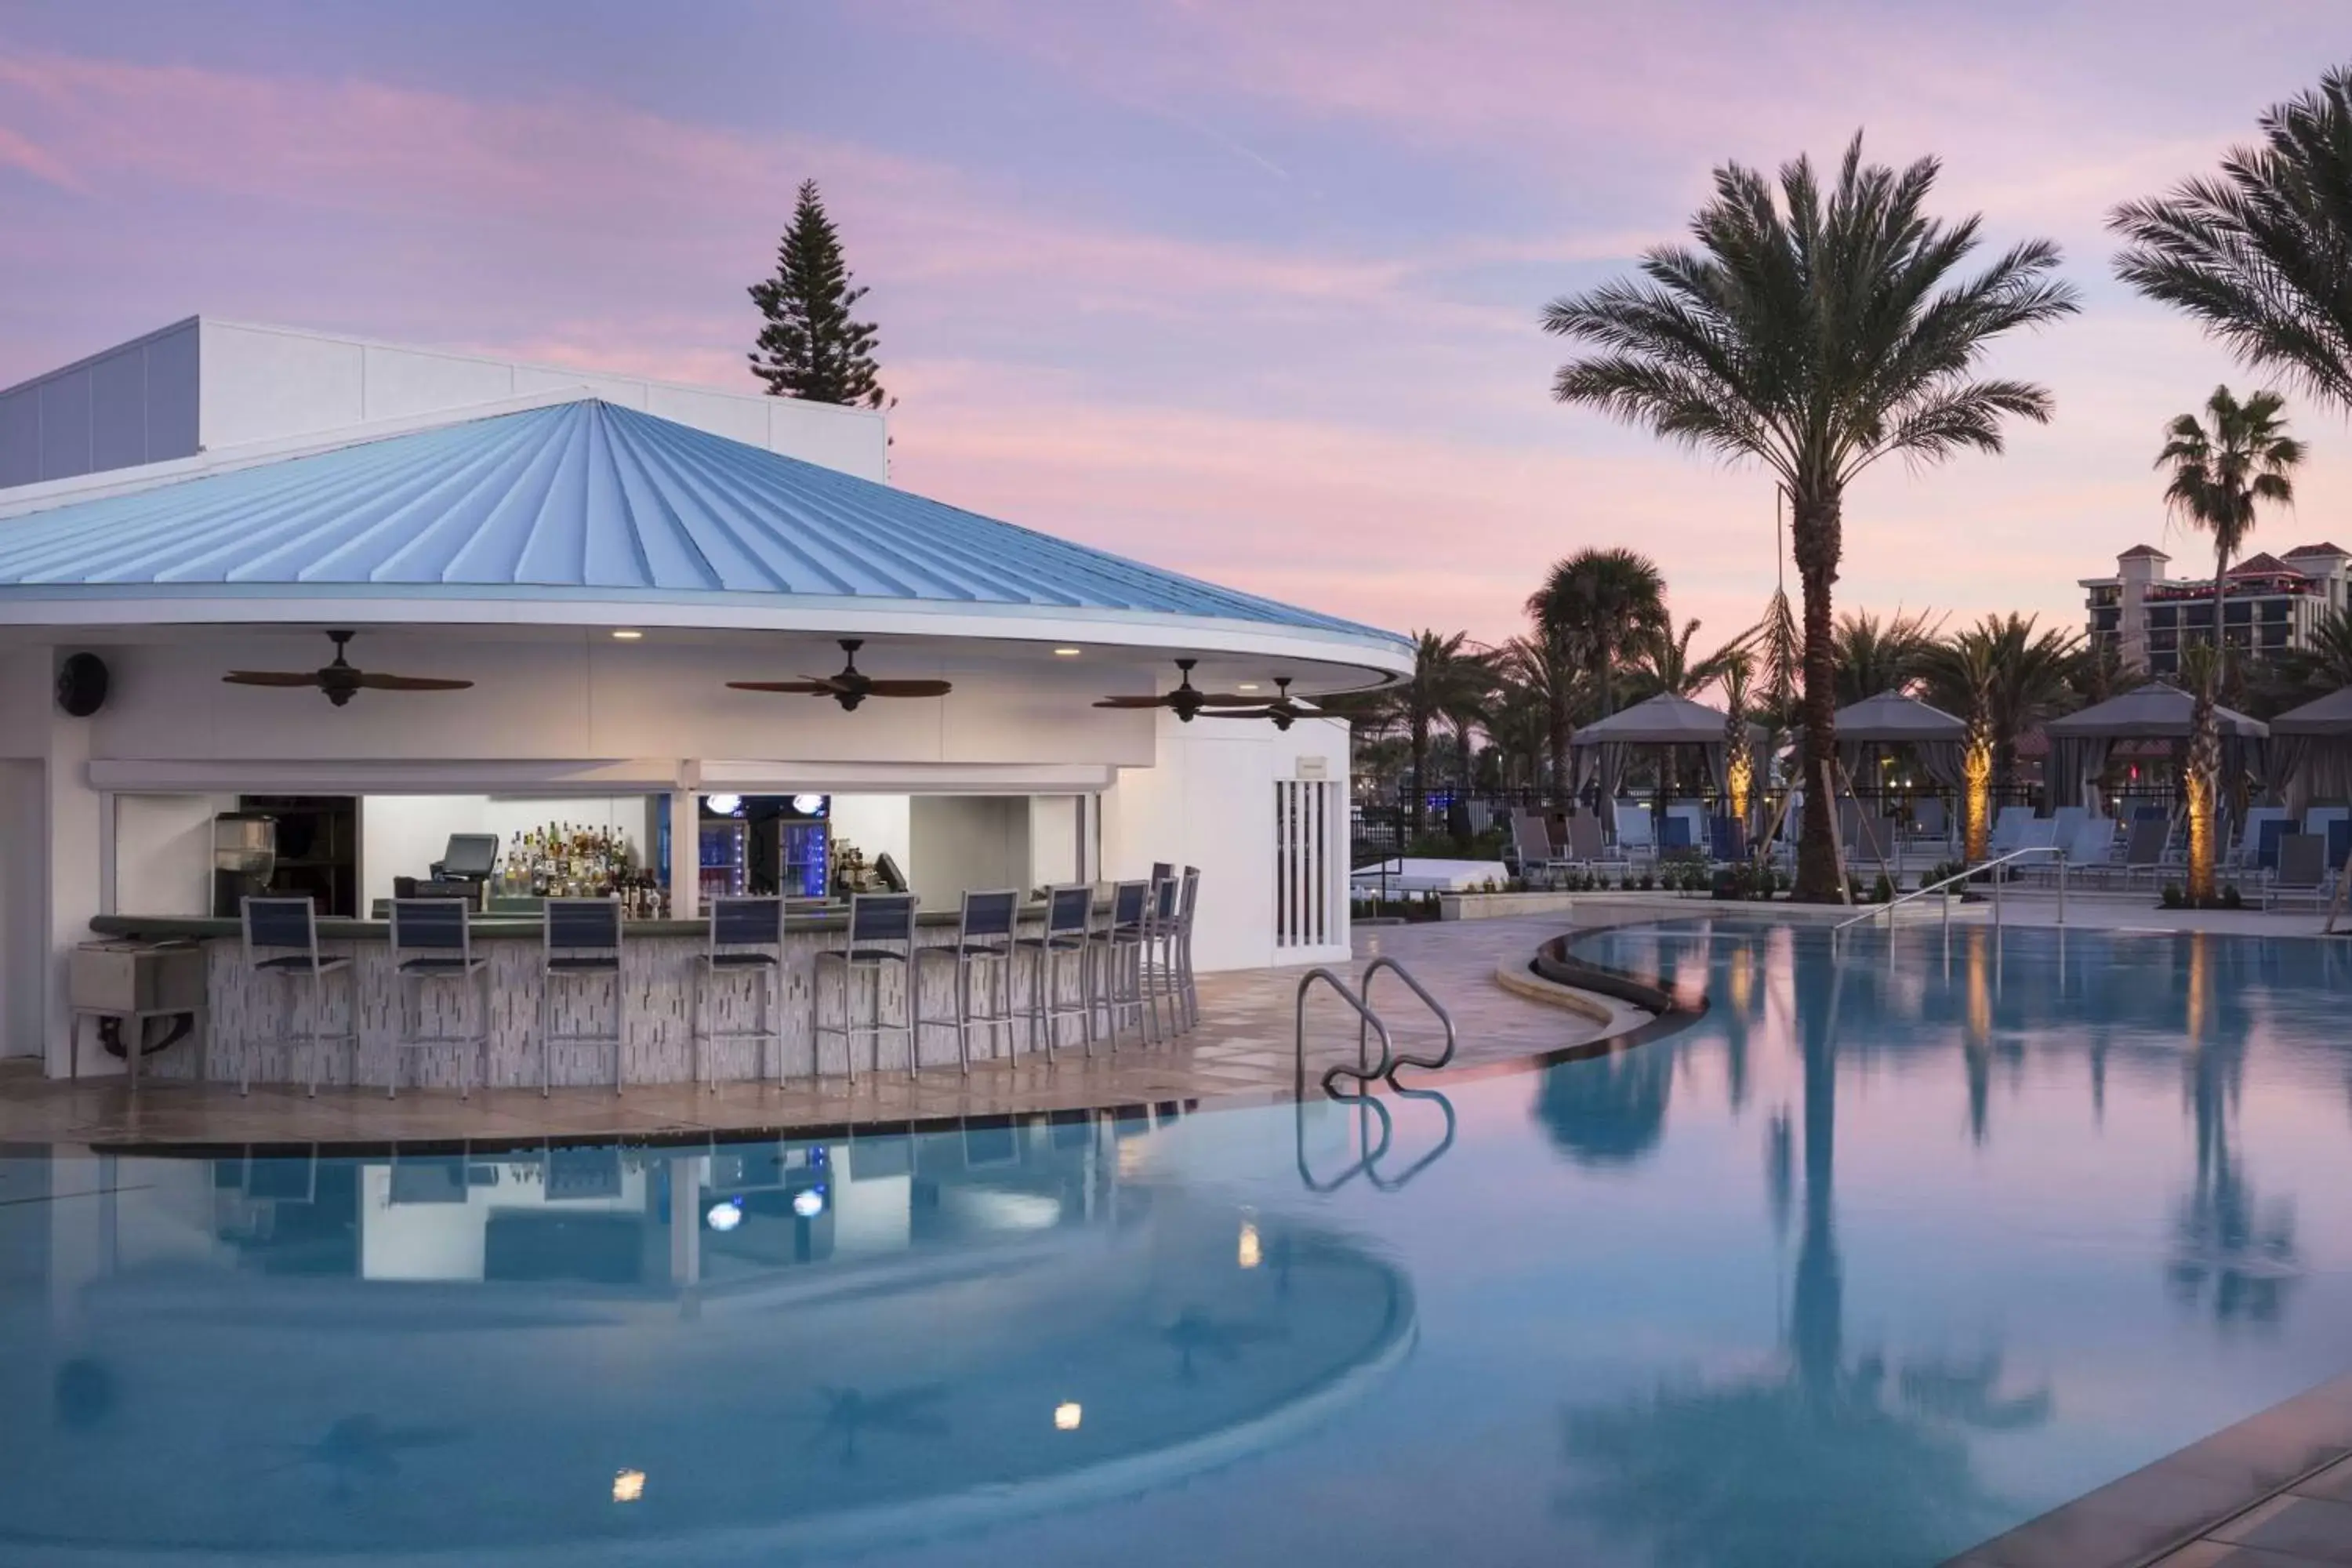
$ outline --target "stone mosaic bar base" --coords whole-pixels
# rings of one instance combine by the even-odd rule
[[[698,988],[701,1028],[707,1036],[740,1035],[759,1026],[764,989],[778,1040],[705,1038],[706,1073],[721,1082],[845,1075],[853,1065],[840,1034],[815,1035],[819,1011],[829,1027],[843,1018],[841,968],[826,963],[819,998],[817,953],[840,942],[837,933],[788,934],[782,969],[701,974],[702,941],[679,936],[625,937],[617,990],[609,973],[558,978],[547,1007],[556,1038],[548,1070],[555,1086],[593,1086],[614,1081],[611,1045],[563,1042],[566,1036],[625,1034],[620,1078],[628,1084],[697,1082],[694,1033]],[[383,1085],[396,1068],[402,1086],[457,1088],[467,1046],[394,1049],[398,1037],[454,1037],[476,1030],[486,994],[489,1014],[487,1073],[476,1061],[469,1080],[503,1089],[541,1084],[541,950],[537,941],[477,937],[476,954],[488,961],[486,977],[402,982],[383,942],[323,942],[325,952],[354,961],[349,968],[325,976],[325,1027],[330,1037],[319,1065],[320,1085]],[[312,998],[310,978],[251,971],[234,940],[206,942],[210,1013],[205,1019],[204,1076],[234,1084],[250,1058],[253,1082],[308,1083]],[[974,1060],[1044,1051],[1028,1025],[1031,956],[1021,954],[1006,982],[1015,1025],[972,1035]],[[953,1016],[956,964],[939,957],[921,960],[920,1012],[929,1019]],[[905,1036],[855,1036],[855,1071],[908,1072]],[[919,1031],[919,1066],[956,1066],[959,1042],[952,1027],[927,1026]],[[186,1079],[195,1075],[197,1054],[179,1047],[152,1058],[143,1077]],[[884,971],[879,1005],[887,1021],[905,1017],[904,982],[894,964]],[[975,1007],[1003,1011],[986,964],[974,972]],[[875,1005],[872,979],[861,972],[854,987],[855,1021],[864,1025]],[[1077,1001],[1076,963],[1065,959],[1059,992],[1066,1005]],[[1079,1020],[1062,1020],[1056,1049],[1083,1049]],[[920,930],[919,945],[951,944],[957,931],[952,925]],[[356,1012],[357,1063],[346,1034]],[[1131,1016],[1121,1025],[1126,1041],[1139,1037]]]

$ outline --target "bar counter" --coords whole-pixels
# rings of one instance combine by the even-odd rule
[[[251,1050],[253,1082],[308,1082],[309,981],[248,970],[236,920],[118,914],[93,917],[90,929],[100,937],[152,942],[201,942],[206,950],[205,1074],[215,1081],[236,1082]],[[696,1078],[690,1032],[697,973],[709,928],[703,919],[624,921],[620,985],[625,1083],[686,1083]],[[391,965],[388,921],[324,919],[318,922],[322,952],[352,959],[351,969],[326,977],[329,1033],[344,1028],[346,1006],[357,1006],[359,1083],[381,1088],[396,1055],[403,1088],[457,1086],[461,1047],[391,1050],[401,1018],[400,985]],[[470,924],[478,956],[487,959],[490,1017],[486,1078],[493,1089],[539,1087],[542,923],[538,916],[481,916]],[[804,1082],[812,1076],[815,955],[841,944],[846,905],[788,909],[777,1016],[783,1078]],[[409,1028],[420,1037],[459,1035],[472,1023],[482,984],[409,983]],[[612,1031],[612,981],[601,978],[559,982],[551,1020],[557,1036]],[[739,974],[704,982],[703,1029],[725,1033],[753,1028],[761,999],[754,980]],[[721,1081],[743,1081],[777,1073],[778,1042],[740,1038],[706,1041],[712,1073]],[[610,1047],[557,1044],[550,1068],[555,1085],[598,1086],[613,1082]],[[953,963],[923,963],[922,1014],[951,1017]],[[186,1079],[194,1075],[198,1054],[184,1043],[145,1059],[142,1079]],[[959,911],[949,908],[918,912],[918,944],[951,945],[959,931]],[[929,1026],[919,1032],[919,1065],[952,1067],[959,1061],[954,1030]],[[1012,1030],[973,1034],[973,1059],[1030,1050],[1025,1022]],[[321,1085],[354,1082],[351,1048],[331,1038],[319,1073]],[[895,1035],[881,1041],[880,1071],[907,1071],[906,1045]],[[823,1075],[838,1078],[846,1068],[839,1035],[824,1037]],[[899,1017],[900,984],[885,977],[883,1016]],[[824,990],[827,1024],[839,1019],[838,971]],[[856,1039],[859,1074],[876,1067],[871,1037]],[[1025,963],[1015,963],[1014,1010],[1026,1008]],[[1080,1049],[1074,1023],[1065,1023],[1060,1049]],[[856,1017],[865,1019],[870,991],[860,984]],[[1042,903],[1024,910],[1024,925],[1042,921]]]

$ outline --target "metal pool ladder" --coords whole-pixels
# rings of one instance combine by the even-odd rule
[[[1296,1117],[1298,1174],[1308,1191],[1332,1193],[1360,1174],[1383,1193],[1399,1190],[1448,1152],[1454,1141],[1457,1122],[1449,1099],[1435,1090],[1407,1089],[1394,1075],[1405,1066],[1433,1070],[1446,1067],[1454,1057],[1459,1037],[1449,1010],[1397,960],[1382,955],[1367,965],[1355,987],[1333,969],[1318,966],[1303,975],[1297,987],[1295,1015]],[[1359,1017],[1359,1055],[1356,1064],[1339,1063],[1327,1069],[1318,1081],[1330,1100],[1356,1106],[1361,1156],[1331,1178],[1318,1178],[1309,1168],[1307,1155],[1305,1022],[1307,995],[1318,982],[1337,993]],[[1373,981],[1383,969],[1393,973],[1441,1024],[1444,1037],[1444,1048],[1433,1057],[1398,1054],[1386,1020],[1370,1002]],[[1384,1176],[1378,1168],[1390,1151],[1393,1131],[1391,1114],[1370,1087],[1383,1080],[1399,1100],[1433,1102],[1444,1117],[1444,1132],[1435,1146],[1398,1174]],[[1373,1059],[1369,1046],[1377,1036],[1380,1054]],[[1339,1087],[1340,1079],[1355,1079],[1352,1089]]]
[[[1359,1058],[1354,1067],[1341,1062],[1327,1069],[1319,1080],[1327,1095],[1336,1099],[1352,1098],[1336,1087],[1336,1079],[1354,1078],[1358,1095],[1377,1081],[1386,1081],[1391,1089],[1402,1091],[1394,1076],[1404,1066],[1433,1070],[1448,1066],[1455,1053],[1459,1037],[1449,1011],[1408,969],[1392,957],[1381,956],[1369,963],[1354,988],[1337,971],[1322,965],[1310,970],[1301,978],[1297,992],[1295,1012],[1295,1057],[1297,1078],[1302,1091],[1306,1077],[1305,1041],[1306,1007],[1309,993],[1318,982],[1335,992],[1359,1016]],[[1384,970],[1393,973],[1443,1026],[1444,1047],[1435,1057],[1407,1056],[1397,1053],[1387,1022],[1370,1002],[1373,980]],[[1369,1047],[1375,1035],[1381,1047],[1377,1059],[1371,1058]]]

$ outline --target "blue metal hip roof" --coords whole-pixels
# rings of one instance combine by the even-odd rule
[[[207,585],[253,592],[407,587],[476,598],[753,595],[866,600],[961,609],[992,605],[1210,618],[1398,641],[1391,634],[1184,576],[602,401],[583,400],[404,434],[0,521],[0,591],[117,587],[144,594]]]

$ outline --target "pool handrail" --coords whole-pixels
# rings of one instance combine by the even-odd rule
[[[1450,1012],[1403,964],[1390,955],[1376,956],[1364,969],[1358,984],[1366,1018],[1371,1017],[1370,1005],[1373,977],[1383,970],[1394,973],[1430,1010],[1444,1029],[1444,1047],[1434,1058],[1392,1054],[1382,1076],[1391,1088],[1402,1090],[1395,1079],[1396,1071],[1408,1066],[1429,1070],[1440,1069],[1450,1064],[1456,1051],[1457,1031]],[[1360,1017],[1360,1061],[1364,1052],[1366,1020]]]
[[[2018,860],[2035,856],[2053,856],[2058,868],[2058,895],[2057,925],[2064,925],[2068,858],[2065,846],[2040,845],[2012,850],[1972,866],[1959,873],[1938,879],[1842,921],[1831,929],[1833,937],[1852,926],[1883,917],[1891,928],[1895,908]],[[2001,910],[2001,879],[1994,878],[1995,924],[2000,924]],[[1949,919],[1949,898],[1945,900],[1946,921]]]
[[[1360,1088],[1386,1076],[1393,1059],[1392,1042],[1386,1024],[1343,978],[1329,967],[1318,965],[1301,977],[1296,993],[1295,1030],[1296,1076],[1302,1088],[1306,1074],[1304,1026],[1307,994],[1318,980],[1339,994],[1360,1016],[1360,1053],[1358,1065],[1352,1068],[1343,1062],[1328,1068],[1319,1080],[1327,1094],[1339,1097],[1331,1080],[1342,1075],[1358,1079]],[[1376,1067],[1364,1061],[1365,1026],[1380,1038],[1381,1053]]]

